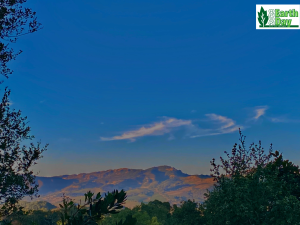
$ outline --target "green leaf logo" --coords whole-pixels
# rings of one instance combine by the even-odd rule
[[[264,10],[262,6],[259,13],[258,11],[258,20],[261,26],[263,27],[267,24],[268,20],[269,19],[267,15],[267,11]]]

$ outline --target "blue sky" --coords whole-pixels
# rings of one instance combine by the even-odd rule
[[[275,150],[280,150],[286,158],[300,165],[299,149],[300,119],[300,71],[299,66],[300,30],[256,30],[255,1],[86,1],[73,0],[46,1],[28,0],[28,5],[34,9],[44,28],[36,33],[23,36],[13,47],[24,51],[15,61],[9,64],[15,73],[1,85],[10,87],[12,107],[22,111],[23,115],[28,117],[35,143],[41,139],[43,145],[49,143],[48,150],[34,168],[35,172],[40,171],[39,176],[48,176],[89,172],[127,167],[141,169],[162,165],[169,165],[189,174],[210,174],[210,159],[224,156],[223,151],[230,151],[239,138],[238,127],[247,136],[246,145],[260,140],[267,151],[271,142]],[[283,4],[278,1],[266,1],[262,4]],[[296,0],[290,2],[284,4],[297,4]]]

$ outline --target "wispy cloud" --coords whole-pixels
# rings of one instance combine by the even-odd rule
[[[243,125],[238,124],[232,119],[225,116],[220,115],[212,113],[206,115],[205,113],[206,119],[200,118],[202,119],[185,120],[173,118],[165,117],[161,121],[146,125],[140,127],[140,128],[129,131],[123,132],[120,136],[106,137],[100,137],[100,140],[104,141],[123,140],[128,140],[133,143],[137,138],[147,136],[155,136],[169,134],[169,136],[167,140],[171,140],[175,139],[174,134],[175,130],[184,129],[184,138],[192,138],[226,134],[235,132],[241,129],[246,129],[252,126],[246,124],[251,121],[258,121],[259,118],[263,117],[268,120],[274,123],[300,123],[300,120],[293,120],[289,119],[285,116],[275,117],[271,117],[265,116],[268,106],[258,106],[254,108],[251,108],[251,114],[245,120],[245,124]],[[191,113],[195,112],[195,110],[192,110]]]
[[[224,116],[219,115],[215,114],[206,114],[207,117],[212,121],[216,121],[219,125],[219,127],[214,129],[201,129],[201,133],[196,135],[191,136],[191,138],[207,136],[217,135],[235,132],[236,131],[240,128],[243,128],[243,126],[239,125],[241,126],[236,125],[236,122],[233,120]]]
[[[275,118],[268,118],[272,121],[270,122],[279,123],[283,123],[281,122],[285,123],[283,122],[289,122],[289,120],[285,118],[277,118],[273,117]]]
[[[132,142],[136,140],[136,138],[146,136],[151,136],[162,135],[168,133],[169,133],[175,128],[182,126],[190,125],[191,124],[191,120],[184,120],[173,118],[168,118],[163,121],[157,123],[151,124],[146,127],[144,126],[136,130],[124,132],[122,135],[109,138],[104,137],[100,137],[101,140],[104,141],[120,140],[124,140],[128,139],[132,141]]]
[[[265,113],[268,108],[268,106],[258,106],[260,107],[256,107],[255,112],[255,117],[254,115],[253,119],[256,120],[265,114]]]
[[[284,116],[279,116],[281,117],[268,117],[267,120],[268,118],[271,122],[276,123],[299,123],[300,121],[300,120],[289,119]]]
[[[199,120],[191,121],[193,120],[183,120],[174,118],[170,118],[164,117],[164,121],[162,121],[147,125],[135,130],[127,131],[122,134],[118,136],[110,137],[100,137],[100,140],[104,141],[123,140],[130,140],[130,142],[134,142],[137,138],[147,136],[152,136],[163,135],[169,133],[170,135],[168,140],[172,140],[176,138],[173,136],[174,131],[180,128],[185,128],[185,137],[191,138],[207,136],[217,135],[235,132],[240,128],[243,128],[243,126],[238,126],[235,121],[227,117],[215,114],[206,114],[207,120],[204,122],[208,122],[211,127],[212,122],[216,123],[218,127],[211,129],[205,129],[196,124],[192,123]]]
[[[300,123],[300,120],[287,118],[290,117],[286,114],[287,115],[273,116],[266,116],[266,111],[270,108],[267,106],[259,106],[249,109],[251,112],[248,118],[245,122],[247,123],[250,122],[257,121],[260,119],[260,122],[264,121],[262,120],[262,116],[264,120],[267,120],[273,123]]]
[[[196,110],[192,110],[191,113],[196,113],[197,111]]]

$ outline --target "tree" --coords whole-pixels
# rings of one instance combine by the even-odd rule
[[[287,160],[283,161],[282,156],[278,151],[272,154],[272,144],[268,155],[265,155],[260,141],[259,146],[251,144],[248,152],[245,148],[244,141],[245,137],[240,132],[240,137],[241,144],[237,150],[237,144],[234,145],[231,158],[227,153],[229,160],[223,160],[221,156],[222,165],[216,165],[213,160],[211,163],[214,168],[211,171],[215,173],[210,175],[215,176],[216,183],[213,190],[205,194],[206,199],[199,209],[204,215],[206,221],[206,225],[233,224],[249,225],[294,224],[300,224],[300,212],[299,191],[300,183],[299,168]],[[224,168],[226,174],[219,175],[219,167]],[[274,160],[270,161],[273,156]]]
[[[221,156],[220,158],[223,165],[216,165],[214,157],[210,163],[214,168],[209,170],[214,173],[211,175],[217,183],[222,180],[224,176],[232,178],[246,175],[252,173],[256,170],[258,166],[263,166],[267,164],[270,160],[272,156],[272,143],[270,146],[269,153],[268,155],[264,154],[264,149],[261,145],[261,140],[258,146],[253,143],[250,145],[249,150],[246,150],[245,144],[245,140],[246,136],[242,135],[241,130],[239,130],[241,144],[237,150],[237,143],[236,142],[232,150],[232,156],[230,157],[226,150],[224,152],[230,160],[224,160]],[[220,175],[219,168],[221,167],[225,171],[225,175]],[[214,186],[219,185],[215,184]]]
[[[101,224],[102,225],[107,225],[116,224],[121,221],[126,220],[127,215],[128,216],[132,216],[132,210],[126,207],[124,209],[117,214],[110,215],[112,214],[105,215],[104,219],[100,222],[99,221],[99,225]]]
[[[27,117],[21,117],[21,111],[15,112],[15,110],[10,111],[10,106],[8,98],[10,94],[6,87],[4,96],[0,105],[0,204],[3,204],[0,210],[0,217],[8,216],[12,213],[24,208],[15,206],[24,196],[35,196],[37,197],[38,187],[35,183],[35,177],[29,168],[35,164],[38,159],[42,158],[41,154],[46,150],[48,143],[44,148],[40,148],[40,141],[36,147],[32,142],[28,149],[24,144],[22,148],[20,146],[20,142],[27,139],[32,140],[33,136],[29,136],[30,131],[30,127],[26,125],[25,120],[26,122]]]
[[[267,221],[270,224],[300,224],[300,179],[299,166],[295,165],[288,160],[283,160],[283,156],[276,150],[275,154],[271,154],[276,158],[272,162],[268,163],[262,171],[262,178],[263,182],[268,184],[271,188],[271,195],[268,200],[267,213]]]
[[[59,212],[55,211],[49,211],[51,210],[46,211],[40,210],[28,210],[25,215],[14,215],[14,214],[7,218],[7,222],[11,222],[13,224],[27,225],[31,225],[34,223],[38,224],[39,225],[41,224],[46,225],[56,225],[59,220]]]
[[[151,224],[149,225],[160,225],[162,224],[158,222],[157,217],[152,217],[151,222]]]
[[[140,210],[142,211],[146,211],[150,218],[156,217],[158,222],[162,224],[166,224],[164,223],[171,217],[170,210],[171,212],[171,207],[169,202],[162,202],[158,200],[153,200],[155,201],[151,201],[147,204],[141,203]]]
[[[27,139],[31,139],[35,136],[29,136],[30,127],[25,127],[25,122],[26,118],[21,117],[21,111],[16,112],[10,111],[8,97],[10,93],[6,87],[0,108],[0,204],[2,204],[0,211],[0,217],[5,217],[22,209],[22,207],[17,208],[16,203],[26,195],[33,196],[37,196],[37,189],[38,185],[33,186],[35,177],[29,169],[33,165],[37,163],[35,161],[41,158],[41,153],[46,150],[47,144],[44,149],[40,149],[40,142],[35,146],[31,143],[28,151],[25,145],[20,149],[20,142]],[[0,73],[7,78],[13,72],[7,66],[8,62],[15,59],[21,52],[15,53],[13,49],[8,45],[11,43],[15,43],[19,36],[35,32],[41,28],[41,24],[37,22],[36,13],[30,9],[22,6],[27,0],[0,0],[0,67],[1,65]]]
[[[202,225],[203,223],[203,219],[201,213],[199,209],[200,204],[197,203],[193,200],[192,202],[190,199],[187,201],[182,201],[180,207],[176,206],[178,205],[173,205],[172,214],[168,224],[173,225],[191,225],[189,224],[198,225]]]
[[[1,67],[0,74],[4,75],[7,78],[13,71],[7,67],[7,63],[12,60],[15,60],[16,56],[20,54],[22,51],[15,53],[13,49],[9,47],[9,43],[15,43],[20,36],[23,35],[35,32],[41,28],[41,24],[37,22],[36,13],[29,8],[23,8],[22,5],[28,0],[0,0],[0,36],[1,40],[0,45],[0,65]]]
[[[127,215],[125,220],[124,223],[122,219],[119,223],[116,223],[116,225],[136,225],[137,221],[137,219],[132,217],[132,215]]]
[[[137,221],[137,225],[150,225],[151,223],[151,218],[146,211],[135,211],[133,216]]]
[[[126,192],[122,189],[119,193],[118,190],[115,190],[111,193],[105,194],[105,198],[102,198],[100,192],[96,196],[93,200],[92,196],[95,194],[89,191],[85,195],[85,204],[82,206],[78,204],[77,207],[75,204],[69,197],[63,196],[63,205],[59,204],[62,210],[61,215],[61,219],[60,221],[62,225],[98,225],[97,221],[98,222],[102,220],[106,214],[116,214],[120,212],[123,208],[123,204],[125,203],[127,197]],[[129,221],[134,222],[135,221],[129,214],[124,222],[117,223],[117,225],[130,225]],[[134,225],[133,223],[130,224]]]

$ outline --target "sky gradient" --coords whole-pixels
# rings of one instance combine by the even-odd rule
[[[210,160],[224,156],[224,151],[230,151],[239,138],[238,128],[246,135],[246,147],[261,140],[266,151],[272,142],[274,150],[280,150],[284,157],[300,165],[300,101],[300,30],[256,30],[255,1],[118,1],[86,1],[72,0],[48,1],[28,0],[27,5],[34,9],[44,28],[36,33],[23,36],[13,47],[17,50],[21,48],[24,52],[8,65],[15,71],[12,76],[2,84],[1,91],[7,86],[11,89],[12,108],[22,111],[22,115],[27,117],[34,136],[33,144],[40,140],[43,146],[49,142],[48,150],[33,168],[35,172],[40,171],[39,176],[49,176],[82,173],[121,168],[145,169],[153,166],[168,165],[189,174],[210,174]],[[266,1],[262,4],[283,4],[278,1]],[[284,4],[299,4],[296,0]]]

